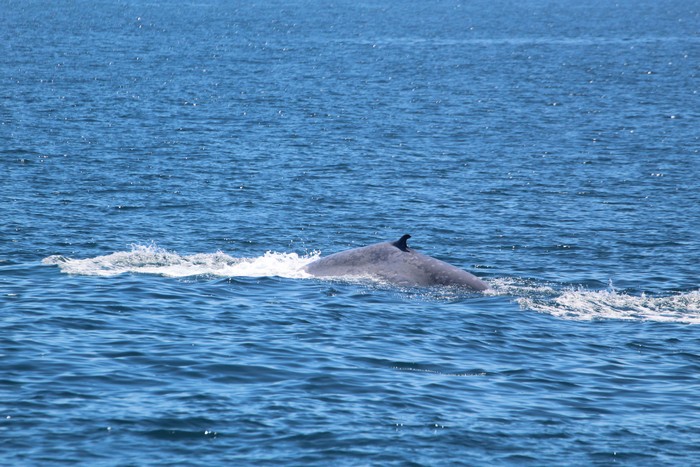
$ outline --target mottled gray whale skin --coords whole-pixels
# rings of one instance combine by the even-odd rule
[[[398,286],[459,286],[482,292],[490,287],[487,284],[475,276],[461,269],[439,260],[422,254],[408,248],[407,241],[410,235],[404,235],[401,239],[395,242],[385,242],[337,253],[317,260],[305,266],[304,271],[316,277],[328,277],[369,276]]]

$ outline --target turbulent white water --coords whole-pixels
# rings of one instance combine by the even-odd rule
[[[43,260],[44,264],[57,265],[62,272],[70,274],[96,276],[113,276],[126,273],[153,274],[176,278],[198,276],[241,277],[265,277],[306,278],[311,277],[302,270],[303,266],[318,258],[318,253],[300,257],[297,253],[280,253],[268,251],[260,257],[242,258],[233,257],[222,252],[181,255],[153,245],[132,245],[131,251],[117,252],[107,255],[83,259],[73,259],[58,255],[48,257]]]
[[[550,314],[561,318],[579,320],[608,319],[643,320],[662,322],[676,322],[692,324],[700,324],[700,291],[696,291],[661,297],[656,297],[643,294],[637,296],[611,290],[594,291],[582,289],[573,289],[561,292],[553,297],[544,299],[527,297],[518,298],[517,302],[524,308]]]
[[[62,272],[69,274],[95,276],[114,276],[125,273],[152,274],[175,278],[198,276],[229,277],[278,277],[294,279],[307,279],[313,277],[303,271],[303,266],[321,257],[318,252],[301,256],[296,253],[283,253],[269,251],[258,257],[234,257],[222,252],[182,255],[152,245],[132,245],[131,251],[125,251],[84,259],[73,259],[58,255],[50,256],[42,260],[44,264],[58,266]],[[700,290],[668,296],[632,295],[614,290],[591,290],[583,288],[568,288],[549,283],[509,278],[498,278],[490,281],[491,289],[484,294],[513,297],[522,309],[545,313],[564,319],[579,320],[611,319],[638,320],[700,324]]]

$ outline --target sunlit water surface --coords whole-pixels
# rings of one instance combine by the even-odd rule
[[[0,0],[0,455],[8,465],[209,465],[570,464],[688,465],[700,459],[700,265],[700,133],[700,9],[690,1],[573,2],[280,2],[21,2]],[[472,271],[492,286],[485,294],[447,288],[407,289],[356,277],[327,281],[311,278],[301,268],[319,256],[399,237],[408,232],[414,249]]]

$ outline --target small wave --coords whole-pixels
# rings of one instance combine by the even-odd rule
[[[445,376],[462,377],[485,376],[488,374],[485,371],[479,370],[470,371],[466,372],[444,372],[437,370],[426,369],[422,368],[407,367],[393,366],[392,369],[400,371],[412,372],[432,374],[436,375]]]
[[[58,255],[50,256],[41,260],[43,264],[58,266],[62,272],[69,274],[95,276],[114,276],[126,273],[153,274],[176,278],[194,276],[245,277],[263,277],[306,278],[310,276],[302,270],[303,266],[318,258],[318,254],[300,256],[295,253],[281,253],[268,251],[263,256],[248,258],[236,258],[220,251],[213,253],[202,253],[185,256],[171,252],[152,244],[150,245],[132,245],[131,251],[117,252],[107,255],[84,259],[73,259]]]

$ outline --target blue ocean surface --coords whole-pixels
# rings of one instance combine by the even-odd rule
[[[680,0],[369,1],[101,1],[0,0],[0,463],[10,465],[692,465],[700,460],[700,5]],[[398,238],[408,232],[414,249],[472,272],[491,286],[485,293],[442,287],[400,287],[363,277],[313,278],[302,267],[320,256]]]

